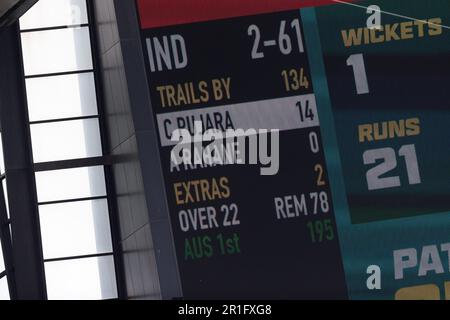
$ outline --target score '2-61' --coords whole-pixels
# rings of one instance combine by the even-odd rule
[[[283,55],[288,55],[295,51],[302,53],[304,52],[304,46],[300,23],[300,20],[297,18],[288,23],[289,22],[283,19],[280,23],[277,39],[263,39],[260,28],[257,25],[253,24],[248,27],[248,36],[253,37],[253,44],[251,54],[252,59],[261,59],[265,57],[264,48],[271,47],[278,47],[280,51]],[[291,32],[288,32],[288,28],[295,33],[295,39],[293,39]]]

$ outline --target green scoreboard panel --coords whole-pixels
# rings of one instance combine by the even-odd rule
[[[297,1],[218,1],[212,4],[197,0],[191,2],[168,0],[164,4],[151,0],[138,0],[143,50],[147,62],[148,88],[159,137],[161,165],[165,179],[167,199],[183,293],[186,298],[331,298],[372,299],[429,299],[450,298],[450,4],[449,0]],[[219,163],[175,166],[171,158],[175,143],[172,134],[178,129],[187,129],[194,137],[197,133],[196,121],[201,123],[202,130],[279,130],[279,162],[273,174],[261,175],[261,166]]]
[[[444,142],[450,139],[448,105],[450,101],[450,92],[445,84],[450,80],[450,37],[443,27],[450,17],[450,3],[444,0],[422,1],[400,1],[374,1],[357,3],[362,6],[377,5],[384,11],[418,19],[403,18],[396,15],[382,14],[380,29],[367,28],[367,16],[362,15],[359,7],[343,5],[319,9],[317,13],[329,90],[336,126],[352,223],[359,223],[450,211],[450,191],[449,176],[445,173],[450,170],[450,150]]]
[[[331,108],[342,171],[336,175],[336,179],[343,179],[346,193],[342,203],[343,215],[339,217],[344,262],[346,267],[350,296],[356,298],[427,298],[448,297],[449,264],[450,194],[450,91],[448,87],[450,80],[450,2],[445,0],[422,1],[418,0],[365,1],[352,5],[343,4],[316,9],[316,14],[321,43],[324,69],[319,70],[327,80],[327,87],[322,87],[323,103]],[[371,264],[381,267],[381,289],[369,290],[366,281],[370,277],[366,270]],[[376,5],[382,12],[378,28],[369,28],[367,24],[369,16],[363,8]]]

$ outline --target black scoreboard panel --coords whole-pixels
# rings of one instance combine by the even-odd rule
[[[150,91],[160,133],[162,161],[172,224],[184,294],[191,298],[345,298],[346,292],[332,203],[321,140],[320,123],[312,85],[300,14],[294,11],[161,28],[144,31],[146,53],[150,55],[148,68],[155,71],[150,78]],[[283,162],[281,166],[274,164],[275,175],[262,175],[261,165],[220,165],[174,166],[170,159],[173,145],[170,139],[174,129],[182,127],[193,131],[195,120],[202,121],[203,128],[248,129],[279,129],[279,157]],[[186,68],[158,73],[157,48],[165,40],[185,45],[185,49],[177,48],[181,65],[183,57],[188,60]],[[281,33],[288,39],[284,45],[277,42]],[[257,136],[247,136],[248,143]],[[225,148],[233,148],[225,142]],[[274,141],[269,133],[268,140]]]
[[[201,12],[202,1],[192,1],[192,8],[177,0],[168,0],[158,16],[152,0],[138,0],[151,101],[159,136],[161,161],[184,298],[339,298],[374,299],[437,298],[450,296],[449,259],[450,202],[449,147],[450,99],[448,85],[450,78],[450,3],[444,0],[422,1],[417,0],[331,1],[284,1],[269,5],[260,1],[220,1]],[[194,163],[177,163],[173,158],[181,152]],[[185,132],[194,143],[177,143]],[[239,137],[223,137],[223,133],[240,131]],[[190,13],[170,14],[179,6]],[[376,28],[367,24],[371,21],[380,22]],[[243,163],[229,163],[229,159],[238,159]],[[190,15],[199,15],[198,19],[185,19]]]

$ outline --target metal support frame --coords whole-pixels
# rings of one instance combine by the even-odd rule
[[[0,18],[0,27],[7,26],[12,24],[21,16],[33,6],[38,0],[23,0],[18,2],[17,2],[12,8],[1,17]]]
[[[8,288],[9,288],[10,299],[16,299],[17,295],[15,283],[14,278],[14,273],[12,251],[12,245],[10,229],[10,222],[8,218],[6,201],[5,200],[5,195],[2,182],[6,178],[3,174],[0,178],[0,236],[2,248],[4,262],[5,268],[5,274],[0,274],[0,278],[7,275]]]
[[[1,124],[6,174],[8,186],[8,196],[11,215],[12,245],[4,247],[7,251],[5,255],[7,265],[12,266],[13,270],[10,282],[10,290],[13,299],[23,299],[34,300],[47,298],[38,209],[31,144],[30,129],[28,123],[28,113],[19,29],[18,23],[0,31],[0,42],[2,46],[0,53],[0,68],[2,72],[0,79],[0,120]],[[12,257],[12,263],[8,260]]]
[[[108,139],[106,123],[106,118],[103,97],[103,84],[100,72],[100,63],[97,34],[98,35],[93,1],[87,0],[88,21],[90,22],[90,34],[94,74],[94,78],[96,89],[100,131],[103,151],[103,163],[105,170],[105,179],[109,211],[110,225],[112,241],[114,262],[115,264],[118,299],[127,299],[126,289],[124,265],[121,244],[120,229],[116,197],[116,191],[114,185],[114,179],[112,167],[112,160],[109,154],[110,147],[110,143]]]
[[[17,23],[10,27],[0,30],[0,42],[2,46],[0,53],[0,69],[2,73],[0,77],[0,125],[2,129],[6,175],[8,182],[8,195],[11,219],[7,218],[6,204],[3,198],[2,188],[0,183],[0,232],[11,299],[25,299],[30,300],[47,299],[43,256],[36,186],[34,172],[40,171],[54,170],[95,165],[104,165],[107,191],[107,198],[109,209],[118,294],[119,299],[126,299],[124,275],[123,258],[121,254],[119,229],[112,177],[111,160],[108,156],[60,161],[56,161],[34,164],[32,155],[30,126],[28,112],[19,25]],[[96,86],[101,136],[104,154],[108,152],[108,143],[105,128],[104,114],[102,106],[102,85],[98,71],[98,56],[96,40],[95,23],[89,24],[94,69],[88,72],[93,72]],[[87,0],[88,15],[91,22],[95,21],[94,12],[91,1]],[[12,240],[9,227],[11,222]]]

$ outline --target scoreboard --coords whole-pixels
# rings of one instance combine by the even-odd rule
[[[450,32],[450,4],[447,0],[297,1],[227,1],[137,0],[152,109],[158,130],[160,159],[184,298],[337,299],[450,299],[450,129]],[[174,161],[175,150],[182,151],[184,162]],[[187,132],[192,141],[182,141],[180,133]]]

